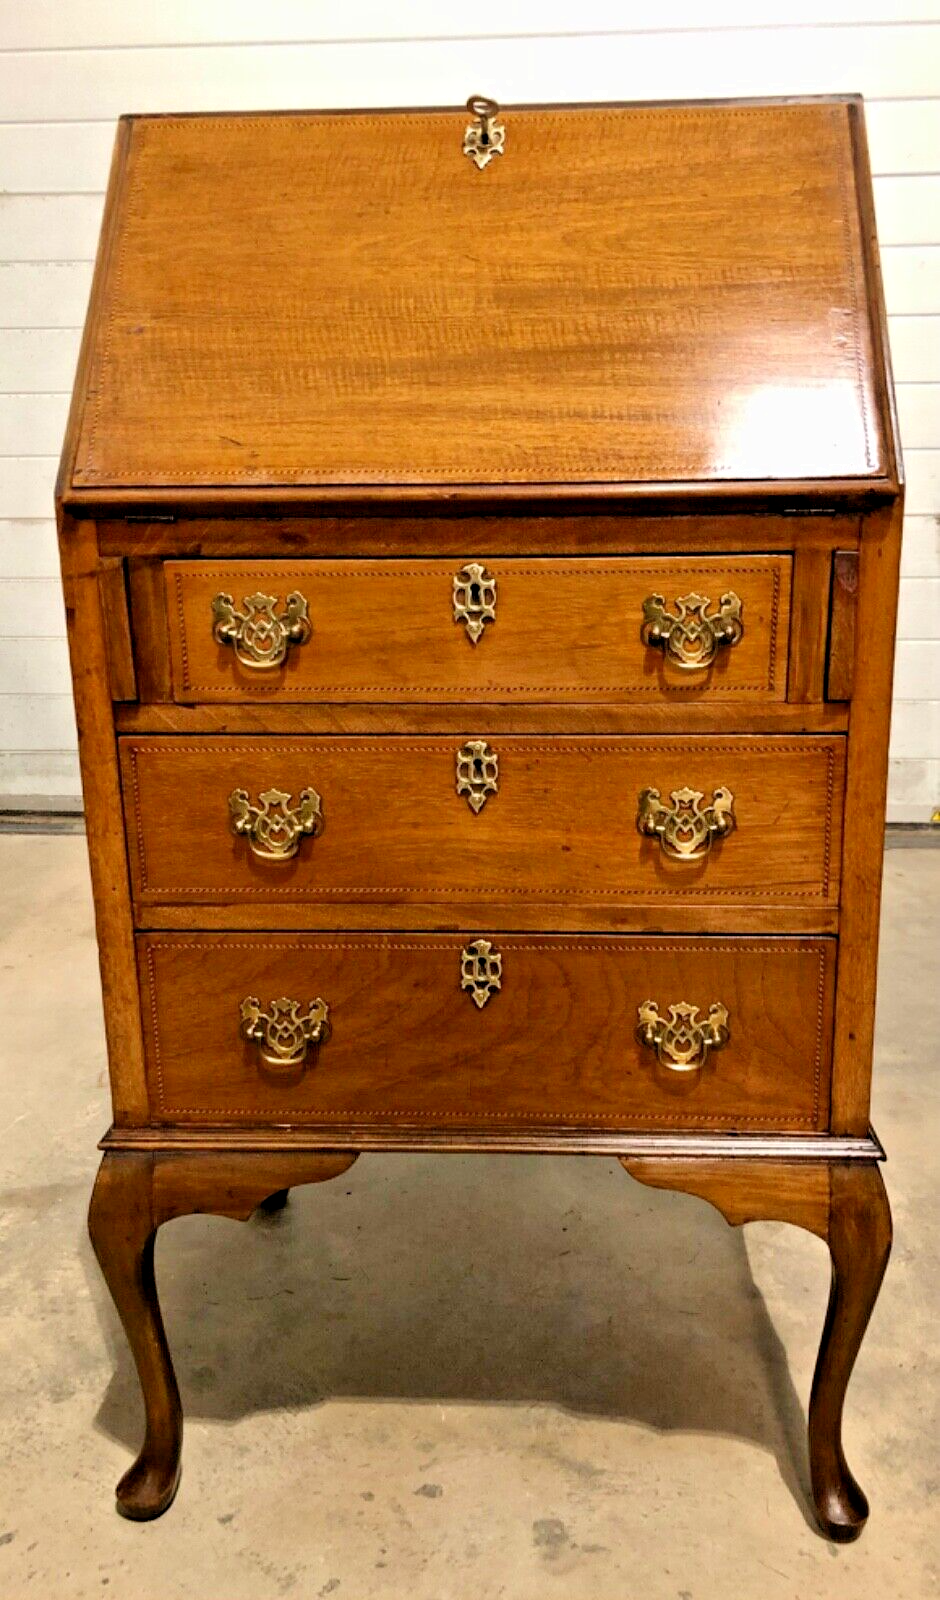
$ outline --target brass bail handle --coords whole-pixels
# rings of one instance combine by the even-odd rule
[[[256,1047],[259,1063],[269,1073],[291,1074],[306,1069],[309,1055],[316,1056],[319,1046],[330,1038],[329,1006],[320,996],[308,1003],[305,1012],[301,1002],[286,995],[273,1000],[265,1011],[257,998],[250,995],[242,1000],[240,1006],[240,1032],[243,1039]]]
[[[705,1019],[700,1018],[699,1007],[683,1001],[668,1006],[668,1018],[662,1015],[655,1000],[650,999],[638,1006],[635,1036],[640,1044],[655,1052],[660,1065],[669,1071],[681,1074],[699,1072],[705,1065],[710,1052],[720,1050],[730,1039],[729,1014],[726,1007],[719,1002],[712,1003]]]

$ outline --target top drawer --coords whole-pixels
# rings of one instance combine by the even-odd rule
[[[220,701],[609,701],[670,697],[774,701],[786,698],[791,558],[787,555],[719,557],[530,558],[473,560],[304,560],[293,562],[169,562],[165,564],[174,700],[184,703]]]

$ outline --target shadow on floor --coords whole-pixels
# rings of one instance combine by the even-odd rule
[[[182,1218],[161,1230],[156,1271],[186,1415],[230,1424],[254,1412],[307,1409],[332,1398],[548,1405],[658,1429],[709,1432],[745,1439],[774,1454],[783,1479],[811,1527],[804,1408],[793,1387],[785,1353],[751,1273],[743,1236],[702,1201],[643,1189],[609,1161],[510,1157],[370,1156],[332,1183],[294,1191],[286,1212],[240,1224],[214,1217]],[[90,1292],[116,1367],[96,1419],[102,1429],[133,1451],[140,1445],[141,1410],[131,1358],[86,1239],[85,1256]],[[824,1303],[810,1309],[822,1328]]]

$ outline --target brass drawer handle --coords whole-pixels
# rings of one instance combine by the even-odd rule
[[[496,622],[496,579],[487,574],[484,564],[469,561],[453,576],[453,615],[455,623],[463,622],[468,637],[473,645],[477,644],[488,622]]]
[[[252,803],[247,789],[236,789],[228,796],[232,833],[247,837],[252,854],[263,860],[287,860],[297,855],[303,836],[318,836],[324,827],[320,796],[312,787],[300,791],[297,807],[290,807],[291,794],[273,789],[260,793],[257,804]]]
[[[476,814],[480,813],[490,794],[498,794],[499,759],[497,754],[485,740],[469,740],[456,752],[456,793],[466,797],[469,807]]]
[[[483,1009],[493,993],[501,989],[502,957],[489,940],[477,939],[461,951],[460,962],[461,988],[470,992],[472,998],[478,1009]]]
[[[713,791],[712,804],[703,806],[704,793],[687,788],[671,791],[672,806],[665,805],[657,788],[646,788],[638,795],[637,829],[642,836],[658,837],[662,853],[674,859],[693,861],[701,859],[708,854],[714,840],[725,837],[735,829],[736,821],[733,809],[734,797],[729,789],[721,787]]]
[[[236,610],[232,595],[220,592],[212,600],[213,636],[218,643],[232,645],[239,664],[250,670],[274,670],[282,665],[292,644],[302,645],[309,640],[312,630],[308,617],[308,602],[298,591],[293,591],[286,596],[283,616],[276,615],[276,609],[280,603],[279,597],[266,595],[260,592],[245,597],[243,601],[244,611]]]
[[[257,998],[247,996],[240,1005],[241,1037],[257,1046],[261,1063],[270,1071],[288,1073],[304,1067],[311,1046],[318,1046],[330,1037],[329,1006],[320,997],[309,1003],[306,1013],[301,1014],[301,1002],[285,997],[273,1000],[268,1011],[263,1011]]]
[[[729,1040],[728,1011],[718,1002],[711,1004],[706,1021],[698,1021],[699,1008],[685,1002],[669,1005],[669,1019],[660,1016],[657,1001],[649,1000],[638,1006],[637,1041],[655,1051],[661,1065],[671,1071],[682,1073],[697,1071],[704,1067],[709,1051],[719,1049]]]
[[[708,667],[713,661],[719,648],[736,646],[745,631],[741,619],[743,603],[733,590],[721,596],[717,612],[711,616],[706,616],[706,610],[712,603],[708,597],[692,593],[676,599],[676,615],[666,612],[664,595],[652,594],[643,601],[643,622],[641,628],[641,639],[645,645],[662,649],[667,658],[682,670],[692,671]]]

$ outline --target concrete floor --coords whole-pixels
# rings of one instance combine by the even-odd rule
[[[112,1487],[137,1445],[141,1414],[131,1362],[86,1241],[84,1215],[107,1111],[102,1028],[83,838],[0,836],[0,1128],[0,1597],[243,1600],[277,1597],[563,1600],[811,1600],[916,1600],[938,1594],[940,1454],[936,1158],[940,1128],[937,1057],[940,850],[888,852],[875,1122],[893,1157],[886,1173],[896,1219],[896,1251],[848,1399],[846,1449],[874,1509],[860,1543],[839,1549],[819,1538],[808,1514],[803,1416],[829,1281],[822,1242],[779,1224],[731,1230],[707,1204],[637,1186],[611,1160],[366,1156],[342,1180],[297,1192],[283,1217],[246,1224],[185,1217],[163,1230],[157,1256],[164,1306],[188,1420],[182,1489],[170,1515],[151,1525],[127,1524],[112,1511]]]

